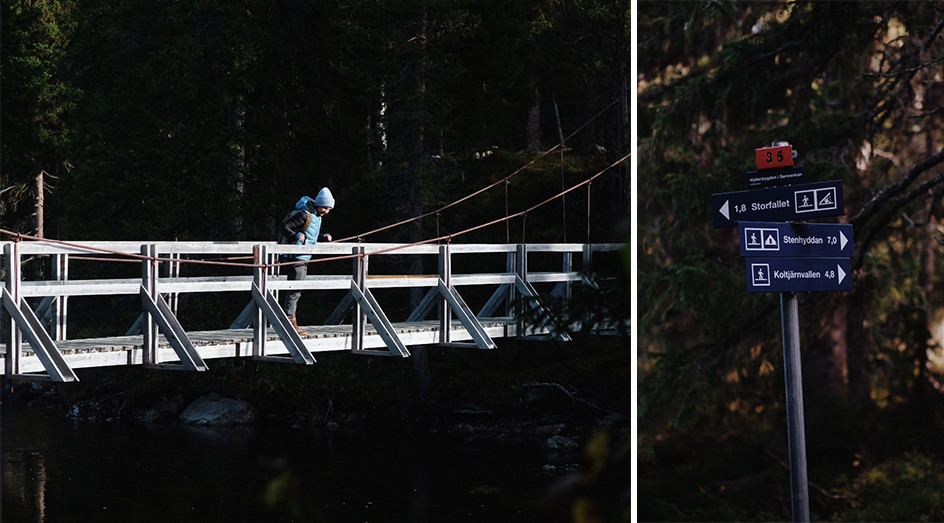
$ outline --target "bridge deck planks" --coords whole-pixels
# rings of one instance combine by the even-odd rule
[[[71,340],[62,340],[55,343],[69,367],[76,368],[128,365],[139,365],[143,363],[143,335],[131,335]],[[202,358],[206,360],[221,358],[248,357],[253,355],[253,333],[252,328],[186,332],[188,337]],[[310,352],[351,351],[352,325],[346,325],[301,326],[307,333],[302,339]],[[405,345],[410,346],[435,344],[439,342],[439,320],[393,323],[393,327]],[[481,320],[486,332],[493,338],[512,336],[516,333],[515,320],[508,318],[494,318]],[[20,373],[44,372],[44,368],[24,339],[20,361]],[[372,354],[382,353],[387,350],[383,340],[373,327],[368,323],[365,328],[364,347]],[[270,356],[285,356],[290,354],[273,329],[267,330],[265,355]],[[164,335],[158,335],[159,362],[173,364],[179,360]],[[452,320],[450,336],[452,342],[469,342],[472,338],[458,320]],[[0,343],[0,373],[5,373],[4,359],[6,354],[6,346]]]

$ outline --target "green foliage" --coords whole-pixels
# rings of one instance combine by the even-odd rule
[[[932,54],[941,52],[941,6],[932,3],[836,2],[737,3],[701,1],[639,3],[639,247],[640,442],[646,461],[640,476],[667,489],[647,492],[645,509],[652,519],[788,519],[784,507],[755,503],[750,496],[776,497],[769,459],[760,459],[738,474],[759,488],[746,497],[723,494],[709,487],[726,480],[705,449],[780,432],[784,426],[781,333],[775,296],[744,293],[744,261],[738,258],[737,229],[710,229],[710,194],[745,189],[744,171],[754,170],[753,149],[787,139],[799,154],[795,164],[807,167],[807,181],[844,180],[846,221],[856,227],[853,293],[801,295],[800,324],[811,467],[828,477],[847,472],[853,458],[872,467],[907,451],[939,453],[934,435],[942,412],[941,371],[929,365],[928,350],[933,347],[930,329],[941,315],[940,278],[944,266],[934,230],[943,222],[944,180],[937,173],[943,160],[940,110],[926,106],[929,81],[943,70]],[[695,462],[687,465],[698,479],[683,496],[670,494],[668,487],[688,473],[662,460],[671,452],[690,452]],[[781,435],[757,445],[763,454],[780,454],[786,443]]]
[[[74,106],[77,94],[71,87],[64,62],[64,56],[70,44],[75,25],[71,15],[74,8],[73,1],[44,1],[30,2],[4,2],[0,9],[0,39],[3,43],[3,51],[0,55],[0,90],[3,94],[0,115],[0,165],[0,219],[6,227],[17,227],[24,231],[35,232],[35,224],[30,223],[30,214],[33,210],[32,199],[36,198],[34,178],[43,171],[50,175],[46,178],[52,186],[55,177],[64,175],[68,168],[68,155],[63,151],[73,131],[67,123]]]
[[[850,477],[840,477],[836,487],[846,507],[837,507],[835,511],[829,514],[829,519],[836,521],[941,521],[944,517],[944,468],[939,456],[908,454],[899,459],[870,469],[863,470]]]
[[[639,521],[783,521],[791,519],[789,475],[785,465],[785,452],[772,449],[762,427],[755,427],[735,437],[726,437],[678,432],[656,441],[642,439],[640,454],[644,459],[639,474],[639,500],[649,500],[639,504]],[[941,494],[944,483],[944,471],[939,454],[907,453],[873,465],[857,460],[837,471],[811,470],[809,495],[812,519],[818,521],[941,521],[944,504]]]

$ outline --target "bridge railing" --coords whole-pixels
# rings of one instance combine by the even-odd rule
[[[422,321],[434,313],[439,321],[439,344],[491,348],[495,345],[481,322],[497,318],[515,325],[515,336],[549,333],[567,340],[567,333],[555,331],[551,322],[525,326],[522,315],[514,315],[511,306],[522,303],[543,312],[536,317],[550,318],[554,314],[536,290],[534,285],[549,286],[565,307],[572,283],[594,284],[584,279],[595,253],[619,250],[620,244],[493,244],[407,245],[380,243],[323,243],[312,247],[253,242],[58,242],[23,241],[2,243],[4,282],[2,290],[3,374],[13,377],[67,381],[78,379],[56,345],[70,339],[68,320],[71,297],[140,295],[141,313],[126,334],[143,336],[139,363],[156,368],[207,369],[206,364],[177,318],[180,294],[239,292],[248,303],[227,328],[253,328],[252,358],[308,364],[315,362],[309,346],[291,327],[279,301],[278,293],[291,290],[342,291],[343,297],[326,319],[325,325],[351,324],[350,350],[356,353],[408,356],[409,352],[375,295],[391,289],[426,289],[426,296],[409,312],[406,322]],[[307,279],[291,282],[280,272],[291,262],[282,255],[303,253],[313,255]],[[404,275],[402,259],[415,256],[436,258],[436,270]],[[474,313],[458,289],[473,286],[495,288]],[[385,350],[372,350],[364,345],[366,325],[371,324],[383,340]],[[77,276],[79,263],[108,267],[105,277]],[[471,336],[472,344],[452,341],[451,321],[458,320]],[[280,347],[269,351],[266,329],[273,329],[291,358],[274,355],[285,351]],[[46,374],[27,373],[21,363],[26,358],[39,358]],[[174,348],[172,357],[162,356],[160,334]],[[180,268],[191,264],[201,269],[188,269],[186,277]],[[113,270],[112,263],[131,267]],[[83,275],[94,272],[82,266]]]

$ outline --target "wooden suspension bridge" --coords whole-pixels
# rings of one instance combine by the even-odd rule
[[[76,381],[75,368],[140,365],[150,368],[207,371],[207,359],[242,358],[309,365],[315,363],[315,352],[346,351],[356,354],[409,357],[409,346],[428,345],[493,349],[497,338],[516,336],[570,338],[553,319],[566,309],[573,285],[597,286],[589,277],[595,259],[621,250],[622,244],[398,244],[337,242],[306,246],[251,242],[109,242],[13,241],[1,243],[3,256],[2,306],[0,310],[0,368],[5,379]],[[69,310],[88,305],[87,297],[130,296],[122,310],[108,311],[115,319],[127,314],[127,309],[140,310],[137,320],[117,335],[101,337],[70,337],[68,324]],[[208,294],[226,293],[246,303],[240,314],[216,330],[186,331],[180,321],[183,296]],[[336,305],[322,325],[302,325],[307,334],[302,336],[291,326],[278,298],[280,291],[306,290],[301,309],[322,294],[336,297]],[[284,254],[312,254],[312,267],[306,280],[289,281],[280,271]],[[417,306],[392,322],[381,302],[391,311],[389,297],[415,288],[426,293]],[[392,261],[412,256],[435,258],[438,269],[433,274],[394,274],[390,268],[403,266]],[[628,330],[628,319],[614,319],[605,325],[582,326],[597,331]],[[481,298],[475,313],[464,296]],[[515,314],[515,307],[529,308],[532,315]],[[114,265],[130,265],[132,271],[113,270]],[[96,308],[110,300],[98,300]]]

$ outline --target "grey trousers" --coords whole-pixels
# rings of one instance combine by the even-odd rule
[[[296,316],[297,305],[302,293],[301,289],[287,292],[285,303],[285,311],[288,317]],[[306,263],[288,267],[287,276],[289,281],[300,280],[304,280],[307,276],[308,265]]]

